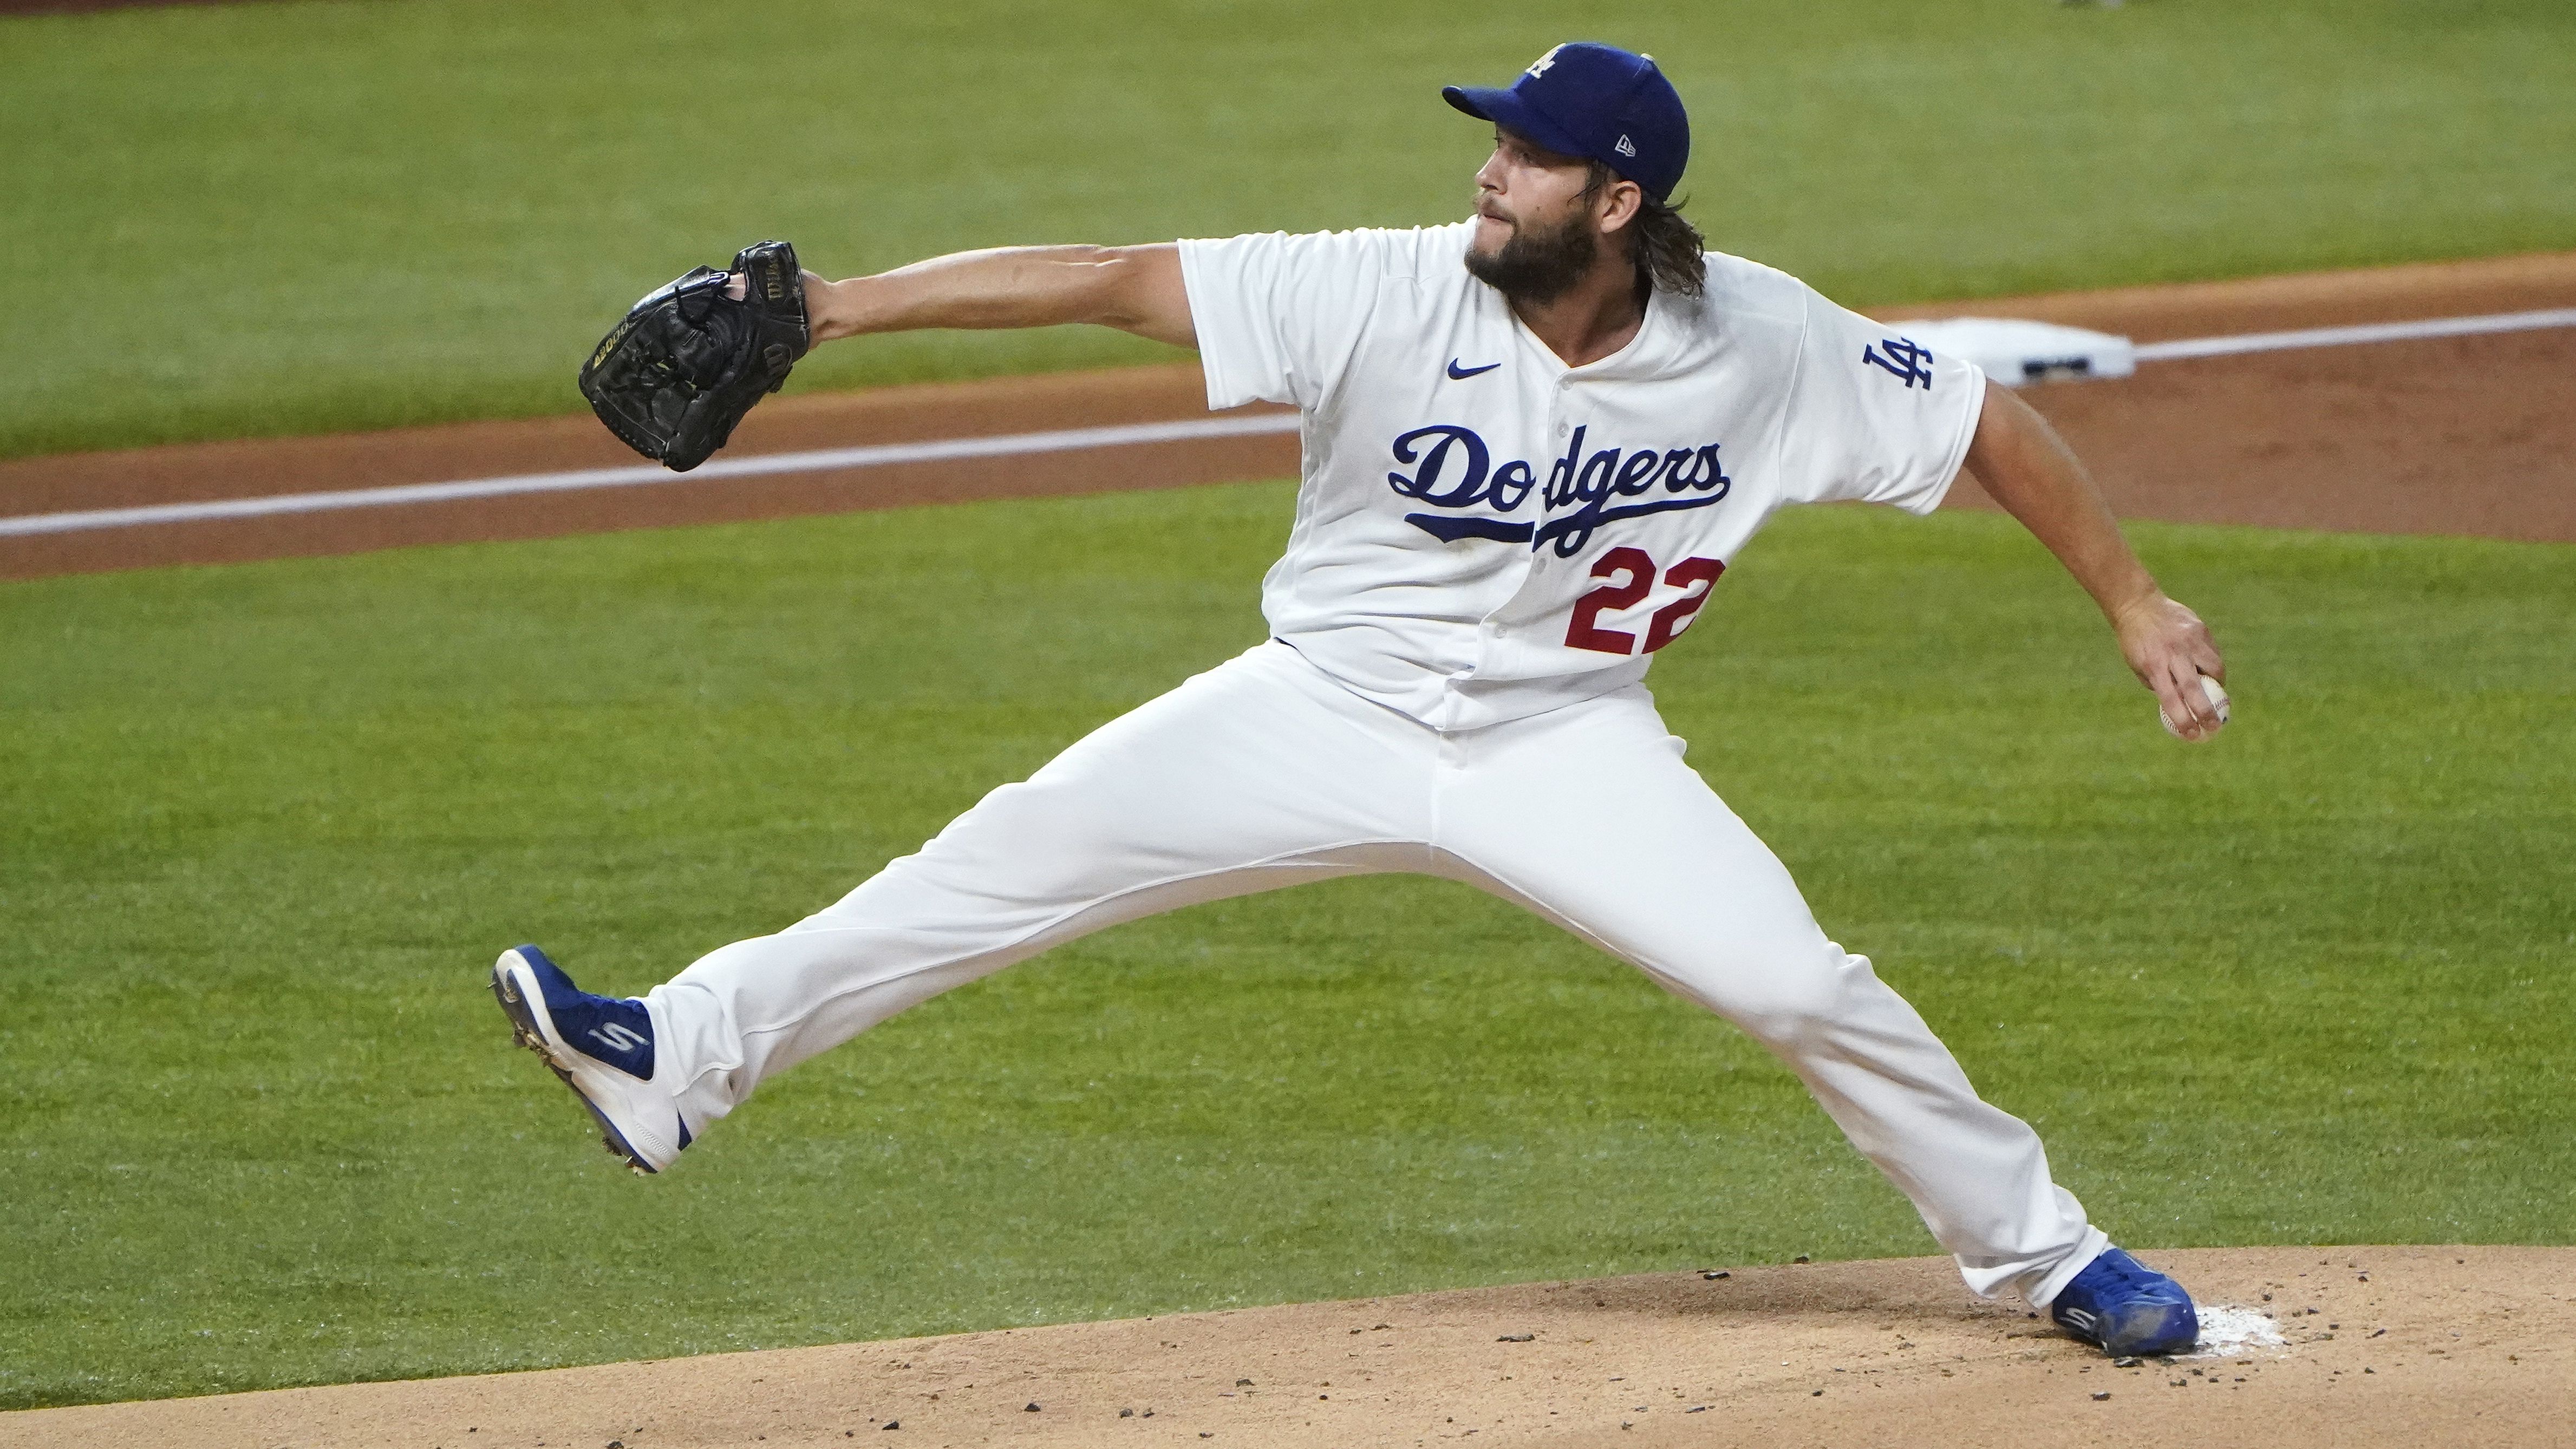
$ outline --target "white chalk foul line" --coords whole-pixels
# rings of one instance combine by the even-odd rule
[[[1300,426],[1295,414],[1262,414],[760,455],[711,462],[684,474],[649,465],[121,508],[0,517],[0,537],[8,537],[439,502],[562,491],[872,467],[894,464],[1019,455],[1289,432]],[[2140,362],[2176,360],[2277,350],[2424,339],[2576,326],[2576,308],[2204,338],[2139,345],[2133,353]]]
[[[381,487],[5,517],[0,517],[0,537],[245,518],[358,508],[396,506],[540,493],[872,467],[896,464],[1021,455],[1296,431],[1300,421],[1296,414],[1258,415],[1110,426],[761,455],[710,462],[685,473],[644,465]]]
[[[2133,352],[2137,362],[2177,360],[2266,351],[2426,339],[2576,326],[2576,307],[2512,313],[2224,336],[2137,345]]]

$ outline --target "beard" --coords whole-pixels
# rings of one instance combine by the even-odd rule
[[[1501,248],[1489,254],[1470,249],[1465,256],[1466,270],[1516,303],[1543,305],[1570,291],[1595,262],[1599,243],[1584,212],[1578,211],[1556,227],[1542,231],[1517,223]]]

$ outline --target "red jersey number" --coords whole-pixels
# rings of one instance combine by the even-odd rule
[[[1650,556],[1634,546],[1610,549],[1595,562],[1589,574],[1596,579],[1617,580],[1580,596],[1573,606],[1564,643],[1569,647],[1623,656],[1640,652],[1634,633],[1600,627],[1598,620],[1603,612],[1631,608],[1645,599],[1654,586],[1658,568]],[[1662,583],[1683,590],[1682,594],[1653,613],[1642,652],[1650,654],[1666,646],[1686,628],[1699,611],[1726,566],[1720,560],[1692,556],[1663,571]]]
[[[1598,580],[1624,575],[1619,583],[1587,592],[1573,606],[1565,642],[1570,647],[1625,656],[1635,651],[1636,639],[1633,633],[1600,628],[1596,622],[1602,611],[1629,608],[1644,599],[1653,585],[1656,564],[1643,550],[1633,547],[1614,548],[1598,558],[1589,573]]]

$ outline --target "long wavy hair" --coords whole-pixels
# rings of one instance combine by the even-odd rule
[[[1686,201],[1665,204],[1641,193],[1639,211],[1630,226],[1632,259],[1652,287],[1690,297],[1700,296],[1705,286],[1704,237],[1680,212]],[[1594,160],[1589,165],[1585,195],[1587,203],[1620,176],[1613,168]]]

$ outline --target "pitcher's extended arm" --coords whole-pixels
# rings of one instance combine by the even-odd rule
[[[994,329],[1085,323],[1107,326],[1176,345],[1193,347],[1196,341],[1176,245],[1165,243],[1130,247],[1054,246],[999,248],[937,257],[874,276],[828,281],[811,271],[802,274],[816,342],[869,333],[941,328]]]
[[[2092,596],[2115,629],[2125,660],[2188,740],[2205,739],[2221,724],[2196,680],[2203,673],[2224,682],[2225,664],[2205,625],[2191,610],[2165,595],[2129,545],[2080,461],[2042,416],[2008,390],[1990,382],[1966,465],[1993,498],[2045,545]]]

